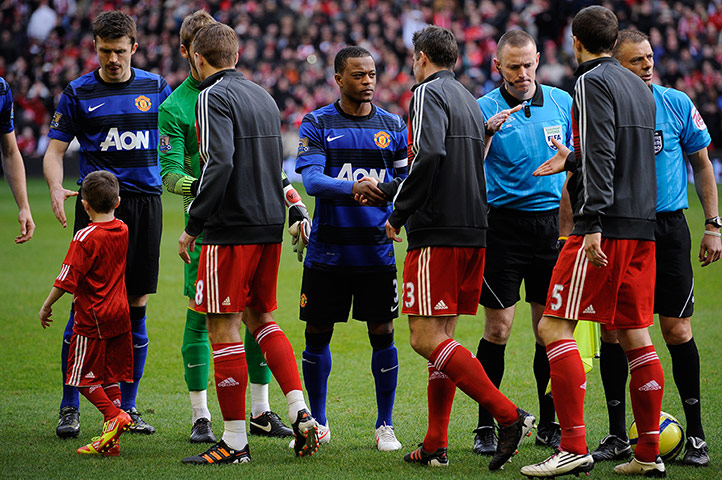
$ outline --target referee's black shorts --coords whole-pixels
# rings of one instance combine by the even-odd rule
[[[694,307],[694,281],[690,256],[691,246],[690,231],[684,214],[682,210],[671,212],[658,212],[656,216],[655,238],[656,242],[656,279],[654,312],[663,316],[675,318],[686,318],[692,316]]]
[[[491,207],[489,211],[485,268],[480,304],[488,308],[503,309],[515,305],[520,299],[520,288],[524,280],[526,294],[525,301],[545,305],[551,275],[558,256],[556,245],[558,237],[558,209],[538,212],[531,212]]]
[[[162,229],[162,204],[160,195],[145,195],[120,192],[121,200],[119,207],[115,211],[115,216],[128,225],[129,239],[125,280],[128,296],[135,296],[156,293],[158,280],[159,267],[160,244]],[[81,203],[82,190],[76,198],[74,230],[76,232],[89,225],[90,220]]]

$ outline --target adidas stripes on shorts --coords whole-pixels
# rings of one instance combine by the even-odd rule
[[[276,291],[281,249],[281,243],[232,245],[202,245],[195,296],[196,311],[203,313],[212,313],[225,314],[241,312],[248,306],[263,314],[276,310]]]
[[[65,383],[70,386],[83,387],[121,382],[133,382],[133,359],[132,336],[130,330],[126,333],[106,339],[86,337],[75,333],[71,337]]]
[[[475,315],[478,308],[478,302],[483,280],[485,249],[468,247],[426,247],[408,251],[404,264],[402,296],[402,313],[419,316],[440,316]]]
[[[572,235],[566,243],[560,254],[552,275],[544,315],[574,320],[584,320],[602,323],[606,330],[643,328],[653,325],[653,314],[656,263],[654,241],[642,240],[602,238],[601,249],[607,256],[609,264],[605,267],[599,268],[589,264],[583,248],[583,235]]]

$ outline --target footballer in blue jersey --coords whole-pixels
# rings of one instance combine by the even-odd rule
[[[371,369],[375,379],[378,410],[376,425],[376,440],[379,450],[395,450],[402,448],[393,431],[392,413],[398,374],[398,358],[393,336],[393,319],[398,316],[398,295],[393,244],[386,236],[384,225],[393,208],[381,188],[393,190],[407,174],[406,126],[401,118],[372,104],[376,78],[375,64],[369,52],[361,47],[346,47],[337,54],[335,61],[335,78],[342,99],[306,115],[301,125],[296,171],[302,174],[306,191],[317,199],[304,267],[300,304],[300,319],[306,322],[306,348],[303,353],[303,373],[313,415],[321,425],[320,437],[322,443],[330,439],[326,410],[326,390],[331,367],[330,343],[335,323],[347,321],[353,303],[352,318],[367,322],[372,349]],[[355,201],[354,197],[368,199],[373,206],[365,206]]]
[[[161,76],[131,67],[131,58],[137,49],[135,24],[131,17],[119,11],[107,11],[100,14],[93,23],[94,42],[99,68],[72,81],[63,92],[50,125],[50,140],[44,159],[44,171],[49,187],[53,212],[63,226],[67,225],[64,203],[67,198],[77,195],[74,228],[76,232],[88,225],[89,220],[80,202],[81,193],[63,188],[63,157],[74,137],[80,144],[80,184],[87,173],[98,170],[109,170],[119,179],[121,202],[115,213],[129,227],[129,241],[125,278],[130,308],[134,352],[133,383],[121,383],[121,408],[129,413],[134,422],[130,428],[131,432],[150,434],[156,430],[142,419],[135,405],[139,381],[143,373],[148,346],[146,327],[146,307],[148,295],[156,292],[162,219],[160,166],[157,153],[158,137],[157,115],[158,107],[172,91]],[[79,402],[77,389],[65,385],[56,434],[61,437],[77,437],[79,433]],[[63,371],[66,367],[74,314],[72,310],[65,332],[62,353]]]
[[[494,63],[503,80],[502,86],[477,99],[487,123],[487,139],[490,143],[484,164],[489,206],[486,261],[480,304],[484,306],[486,319],[483,336],[478,345],[477,357],[494,384],[498,387],[503,377],[505,348],[510,334],[522,280],[525,285],[526,299],[531,305],[532,324],[536,339],[533,363],[540,409],[536,443],[558,448],[560,440],[560,426],[555,421],[555,410],[551,395],[546,393],[549,380],[549,365],[546,351],[537,329],[544,307],[551,274],[557,258],[556,242],[559,237],[559,211],[564,179],[561,175],[542,177],[531,176],[535,169],[556,152],[552,138],[571,148],[572,143],[571,96],[558,88],[539,84],[534,77],[540,59],[534,39],[523,30],[511,30],[500,38]],[[473,451],[479,454],[494,455],[496,447],[493,418],[487,410],[480,406]],[[519,106],[523,107],[510,115],[497,131],[492,125],[494,116]]]
[[[653,84],[654,55],[647,36],[639,31],[629,30],[620,31],[613,54],[622,65],[637,75],[651,88],[656,106],[656,125],[654,141],[657,183],[655,311],[659,316],[662,334],[672,359],[673,377],[681,398],[686,420],[686,445],[682,463],[697,466],[708,466],[710,459],[701,420],[700,395],[700,358],[691,327],[694,299],[693,291],[694,281],[690,258],[691,242],[689,229],[683,210],[688,208],[686,154],[692,166],[696,188],[706,219],[698,257],[703,267],[719,260],[722,250],[716,181],[707,150],[711,138],[704,122],[688,96],[681,91]],[[625,422],[625,389],[627,377],[627,362],[614,332],[603,331],[600,367],[609,411],[609,434],[592,454],[595,461],[613,459],[628,446]]]
[[[16,236],[15,243],[23,243],[32,238],[35,226],[31,213],[27,195],[27,190],[24,164],[14,131],[14,113],[12,93],[9,84],[0,76],[0,151],[2,155],[2,173],[7,180],[19,210],[18,219],[20,226],[20,235]]]

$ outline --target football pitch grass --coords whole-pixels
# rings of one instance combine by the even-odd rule
[[[23,245],[12,244],[17,231],[17,211],[6,182],[0,182],[0,266],[0,324],[0,478],[252,478],[256,479],[421,478],[521,478],[519,467],[545,459],[551,450],[534,445],[533,436],[523,442],[519,453],[501,472],[488,471],[489,457],[478,457],[470,452],[477,415],[477,404],[457,390],[449,430],[449,467],[432,469],[404,463],[402,456],[422,441],[426,428],[426,362],[410,349],[407,318],[403,316],[396,321],[396,339],[400,365],[394,417],[396,435],[403,445],[401,452],[380,452],[375,449],[374,432],[376,409],[370,362],[371,352],[364,324],[354,321],[338,325],[332,341],[333,368],[329,383],[328,414],[333,439],[310,458],[295,459],[286,439],[250,438],[251,464],[205,467],[181,465],[180,458],[198,453],[207,447],[189,444],[191,411],[183,374],[180,348],[187,300],[182,296],[182,264],[176,252],[183,221],[180,197],[163,193],[164,225],[158,293],[150,298],[148,310],[149,355],[137,402],[145,420],[157,428],[155,436],[123,435],[120,458],[84,458],[74,451],[100,432],[103,417],[91,404],[81,398],[81,433],[78,439],[61,440],[55,436],[60,390],[60,343],[70,305],[69,294],[54,306],[54,323],[47,331],[41,328],[37,314],[60,268],[72,235],[72,227],[63,230],[52,214],[47,187],[40,178],[29,181],[30,200],[37,228],[33,240]],[[695,259],[696,297],[694,329],[702,360],[703,419],[712,460],[711,466],[701,470],[668,462],[668,477],[680,479],[721,479],[722,387],[718,354],[722,340],[719,324],[722,283],[722,262],[701,270]],[[513,332],[506,353],[506,368],[501,390],[519,406],[539,415],[532,368],[534,341],[530,326],[528,304],[519,303]],[[291,250],[290,239],[285,239],[278,281],[278,308],[274,317],[291,342],[299,365],[304,344],[303,323],[298,320],[298,301],[302,269]],[[588,445],[593,449],[607,431],[606,409],[598,368],[589,373],[585,412]],[[676,417],[684,426],[684,416],[672,375],[669,355],[656,325],[651,331],[667,378],[662,409]],[[483,312],[474,317],[461,317],[454,337],[474,353],[483,330]],[[697,255],[703,217],[694,190],[690,187],[693,258]],[[275,380],[269,388],[272,408],[287,422],[286,402]],[[209,403],[217,436],[224,428],[212,384],[209,388]],[[595,478],[620,478],[611,472],[615,463],[599,463],[590,475]],[[404,258],[405,244],[399,244],[396,251],[400,267]],[[66,202],[66,212],[72,216],[74,198]],[[628,400],[627,413],[628,425],[633,419]],[[312,211],[313,200],[306,201]]]

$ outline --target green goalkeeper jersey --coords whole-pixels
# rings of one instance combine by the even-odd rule
[[[198,88],[199,83],[191,75],[159,106],[158,113],[159,147],[158,145],[162,181],[168,191],[176,194],[183,195],[184,207],[186,211],[193,198],[191,194],[191,183],[200,177],[201,171],[198,149],[198,142],[195,123],[195,105],[200,92]]]

